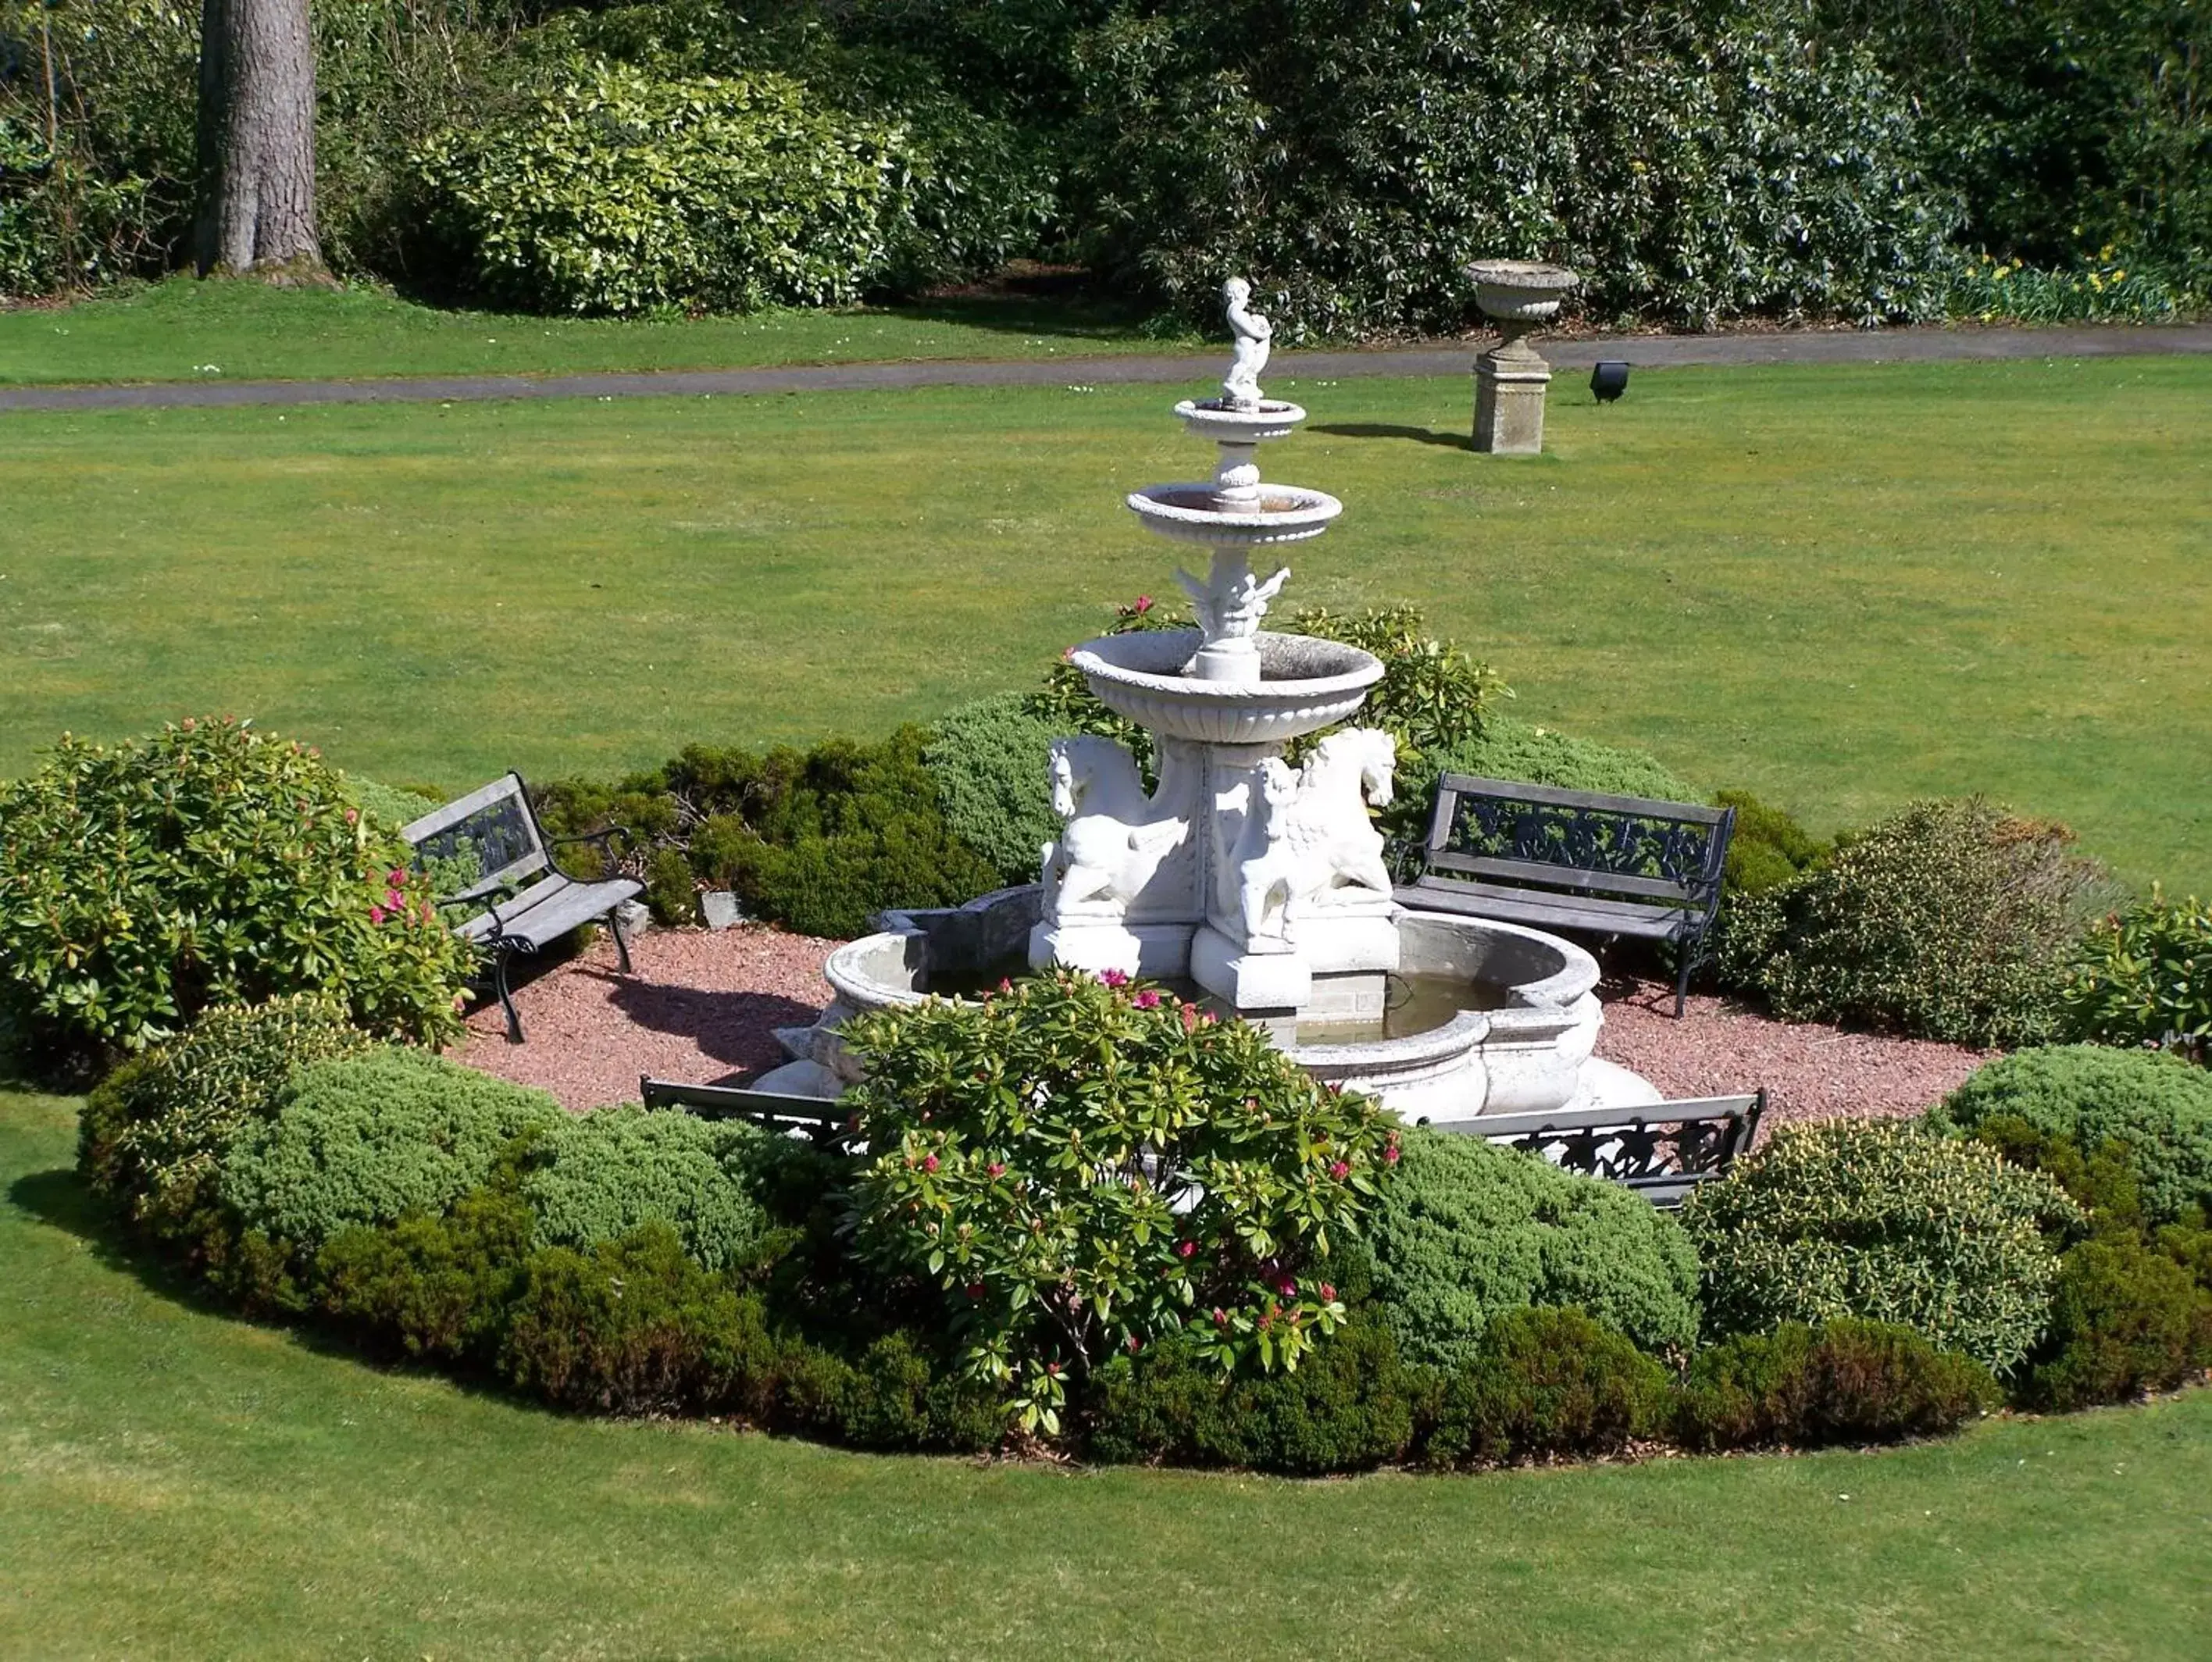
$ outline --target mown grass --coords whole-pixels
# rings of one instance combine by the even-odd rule
[[[1069,295],[984,294],[917,302],[893,308],[797,309],[755,315],[640,321],[519,316],[423,306],[374,288],[285,291],[252,282],[204,282],[180,277],[65,306],[0,310],[0,384],[319,379],[701,368],[975,357],[1036,358],[1108,352],[1189,349],[1194,340],[1174,329],[1147,328],[1140,315],[1113,301]]]
[[[2200,1653],[2212,1617],[2203,1544],[2212,1526],[2212,1393],[2055,1421],[1992,1422],[1954,1442],[1884,1453],[1692,1461],[1450,1478],[1393,1476],[1321,1483],[1127,1470],[1086,1471],[854,1455],[705,1426],[607,1422],[550,1416],[420,1374],[377,1371],[303,1339],[194,1307],[120,1253],[70,1173],[75,1103],[0,1090],[0,1654],[270,1657],[1212,1655],[2179,1657]]]
[[[375,775],[459,790],[501,770],[613,773],[697,741],[748,743],[883,731],[985,692],[1034,683],[1043,664],[1139,591],[1172,597],[1174,550],[1142,533],[1120,502],[1132,485],[1200,473],[1210,462],[1167,414],[1174,388],[943,389],[778,397],[12,416],[0,422],[0,773],[21,770],[62,729],[118,737],[193,711],[246,713]],[[1465,449],[1466,385],[1453,379],[1274,383],[1314,411],[1307,431],[1269,451],[1270,475],[1335,491],[1348,506],[1330,536],[1293,550],[1287,605],[1410,600],[1505,671],[1523,715],[1654,750],[1693,779],[1750,787],[1828,826],[1863,822],[1916,794],[1979,792],[2067,822],[2131,877],[2212,889],[2212,361],[2136,360],[1644,373],[1616,407],[1559,385],[1545,458],[1513,463]]]

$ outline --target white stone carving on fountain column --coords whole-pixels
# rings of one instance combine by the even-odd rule
[[[1224,285],[1224,315],[1234,338],[1232,367],[1222,386],[1223,403],[1228,409],[1246,411],[1258,410],[1263,400],[1257,377],[1265,367],[1271,351],[1272,325],[1267,317],[1249,310],[1250,283],[1243,277],[1231,277]]]
[[[1187,967],[1189,920],[1200,906],[1200,861],[1193,833],[1200,776],[1186,758],[1163,754],[1159,789],[1147,797],[1135,761],[1125,746],[1099,736],[1081,736],[1054,741],[1049,762],[1053,808],[1066,822],[1060,839],[1042,847],[1043,917],[1031,941],[1032,962],[1056,961],[1096,971],[1112,969],[1152,976],[1182,974]]]

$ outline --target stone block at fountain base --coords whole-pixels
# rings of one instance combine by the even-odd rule
[[[1154,924],[1073,920],[1055,922],[1048,919],[1035,925],[1028,937],[1028,964],[1039,970],[1056,964],[1100,974],[1111,970],[1146,980],[1179,980],[1190,974],[1193,926],[1187,922]]]
[[[1262,1021],[1270,1014],[1290,1016],[1310,1000],[1314,980],[1311,964],[1303,955],[1290,952],[1253,952],[1232,941],[1211,925],[1200,925],[1191,940],[1188,974],[1198,986],[1231,1006],[1248,1020]]]

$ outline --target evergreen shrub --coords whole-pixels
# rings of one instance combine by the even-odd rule
[[[2073,1246],[2061,1261],[2045,1344],[2024,1382],[2023,1397],[2037,1407],[2063,1410],[2131,1398],[2145,1391],[2169,1389],[2212,1365],[2212,1293],[2198,1284],[2184,1264],[2136,1238],[2094,1238]]]
[[[386,1047],[316,1064],[299,1072],[285,1088],[273,1116],[251,1125],[221,1161],[219,1192],[246,1228],[310,1253],[348,1226],[392,1224],[408,1214],[439,1215],[490,1177],[500,1160],[519,1140],[554,1131],[566,1117],[550,1095],[490,1077],[422,1052]]]
[[[2042,1334],[2058,1262],[2045,1234],[2081,1227],[2081,1211],[2050,1176],[2010,1166],[1987,1146],[1939,1137],[1911,1123],[1840,1120],[1779,1128],[1772,1141],[1722,1180],[1692,1191],[1680,1214],[1704,1265],[1706,1328],[1716,1337],[1768,1331],[1786,1322],[1818,1323],[1847,1316],[1910,1325],[1942,1349],[1962,1351],[2002,1375],[2017,1367]]]
[[[1808,1447],[1830,1443],[1862,1444],[1939,1435],[1996,1405],[2001,1393],[1990,1371],[1969,1356],[1936,1348],[1916,1330],[1900,1325],[1839,1317],[1814,1325],[1784,1321],[1769,1333],[1733,1335],[1696,1356],[1676,1397],[1672,1431],[1685,1446],[1698,1451],[1773,1445]]]
[[[2050,1037],[2057,1024],[2059,991],[2081,934],[2110,889],[2100,868],[2071,852],[2071,834],[2060,827],[2021,820],[1979,799],[1917,802],[1887,821],[1839,841],[1832,855],[1788,883],[1737,901],[1723,944],[1722,973],[1731,983],[1762,995],[1784,1018],[1859,1024],[1967,1045],[2021,1045]]]
[[[432,913],[427,886],[407,872],[408,847],[362,815],[345,779],[313,751],[231,720],[186,720],[142,740],[103,746],[65,736],[38,772],[0,786],[0,1000],[46,1054],[134,1051],[172,1035],[210,1004],[252,1004],[296,992],[328,994],[366,1029],[419,1041],[438,1041],[459,1030],[455,1011],[471,955]]]
[[[1063,823],[1052,809],[1048,773],[1050,744],[1057,734],[1051,722],[1035,712],[1029,695],[1008,694],[966,704],[938,721],[922,760],[935,781],[939,807],[948,830],[991,864],[1001,882],[1011,884],[1037,880],[1043,846],[1059,836]]]
[[[1698,1260],[1688,1237],[1675,1220],[1625,1188],[1559,1169],[1524,1151],[1496,1147],[1484,1140],[1415,1127],[1406,1131],[1398,1169],[1380,1193],[1362,1232],[1373,1257],[1373,1295],[1377,1317],[1413,1362],[1457,1369],[1473,1363],[1489,1323],[1501,1313],[1523,1306],[1573,1306],[1653,1352],[1686,1350],[1695,1343],[1699,1327]]]
[[[1626,1337],[1602,1326],[1577,1308],[1523,1308],[1501,1312],[1488,1324],[1468,1364],[1450,1374],[1443,1389],[1426,1450],[1431,1461],[1443,1465],[1506,1461],[1557,1454],[1611,1455],[1664,1428],[1669,1401],[1669,1375]]]
[[[2057,1046],[2025,1050],[1986,1064],[1930,1111],[1927,1122],[1936,1131],[1972,1132],[1995,1118],[2016,1118],[2044,1132],[2069,1137],[2086,1149],[2112,1140],[2125,1145],[2141,1188],[2144,1214],[2153,1224],[2185,1219],[2195,1207],[2212,1208],[2212,1074],[2170,1055],[2089,1046]]]
[[[1203,1350],[1177,1337],[1115,1359],[1094,1375],[1086,1447],[1091,1457],[1110,1464],[1152,1461],[1197,1466],[1229,1465],[1298,1476],[1369,1470],[1405,1456],[1430,1408],[1436,1381],[1426,1371],[1405,1366],[1387,1330],[1355,1319],[1314,1350],[1292,1372],[1227,1376]]]
[[[692,1261],[715,1272],[739,1267],[759,1244],[769,1221],[753,1196],[758,1172],[773,1158],[773,1134],[741,1120],[708,1121],[687,1113],[623,1107],[564,1117],[534,1138],[522,1162],[520,1194],[536,1216],[538,1243],[581,1247],[627,1234],[651,1220],[672,1225]]]
[[[206,1010],[179,1037],[152,1047],[115,1069],[90,1095],[80,1118],[78,1169],[94,1190],[123,1205],[133,1222],[159,1234],[173,1234],[215,1198],[214,1180],[224,1155],[247,1128],[270,1118],[294,1072],[307,1065],[367,1050],[374,1041],[353,1027],[336,1002],[317,994],[296,994],[258,1005],[222,1005]]]
[[[337,1231],[315,1255],[310,1277],[313,1307],[374,1350],[417,1360],[489,1362],[520,1288],[536,1223],[531,1210],[509,1182],[471,1191],[444,1216],[410,1211],[387,1228],[353,1224]]]
[[[2062,994],[2071,1035],[2106,1045],[2162,1046],[2201,1063],[2212,1063],[2212,907],[2193,897],[2173,902],[2154,889],[2151,898],[2111,916],[2087,935]]]

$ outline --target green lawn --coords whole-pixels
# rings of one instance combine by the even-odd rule
[[[698,368],[953,358],[1024,358],[1192,348],[1192,337],[1146,331],[1127,309],[1106,302],[1014,296],[945,299],[889,309],[786,310],[757,316],[639,322],[506,315],[428,308],[377,290],[286,291],[246,282],[202,282],[183,276],[118,295],[102,296],[65,307],[0,311],[0,384],[334,378]]]
[[[458,789],[501,770],[612,772],[696,741],[753,742],[884,730],[984,692],[1024,685],[1118,599],[1173,592],[1174,549],[1143,534],[1120,501],[1133,484],[1198,473],[1211,461],[1167,415],[1174,390],[1137,386],[826,394],[778,397],[0,416],[0,772],[21,769],[61,729],[118,736],[189,712],[232,711],[317,741],[345,766]],[[1270,383],[1312,408],[1309,429],[1269,451],[1270,473],[1342,495],[1340,525],[1292,554],[1289,604],[1408,599],[1504,670],[1527,716],[1656,750],[1695,779],[1755,788],[1830,826],[1863,820],[1917,793],[1981,791],[2067,822],[2130,876],[2212,889],[2212,360],[2132,360],[1640,373],[1628,399],[1602,410],[1563,382],[1544,458],[1516,464],[1466,451],[1467,386],[1455,379]]]
[[[1311,1483],[1134,1471],[1087,1472],[854,1455],[704,1427],[583,1422],[529,1410],[424,1376],[377,1372],[293,1336],[205,1313],[142,1279],[94,1222],[71,1174],[73,1102],[0,1092],[0,1654],[272,1657],[1191,1655],[2142,1657],[2200,1656],[2212,1624],[2212,1393],[2057,1421],[1990,1423],[1956,1442],[1880,1453],[1663,1462],[1643,1467]]]

